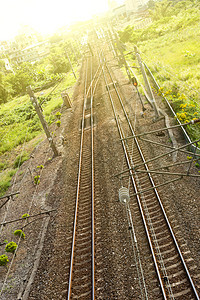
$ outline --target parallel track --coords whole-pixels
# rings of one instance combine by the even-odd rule
[[[71,258],[69,275],[68,294],[67,299],[95,299],[95,280],[94,276],[95,272],[94,253],[94,173],[94,157],[93,124],[93,113],[92,109],[93,99],[92,70],[92,56],[87,60],[86,67],[84,100],[81,128],[81,138],[79,160],[79,166],[76,197],[76,203],[74,219],[73,237],[71,253]],[[90,123],[88,127],[88,122]]]
[[[104,57],[102,59],[102,67],[104,71],[104,77],[115,118],[122,144],[126,160],[126,163],[129,169],[129,174],[132,185],[131,198],[137,200],[138,205],[144,226],[151,252],[160,287],[160,292],[163,299],[199,299],[198,293],[194,285],[193,280],[185,262],[183,256],[163,206],[160,197],[153,179],[150,173],[148,173],[150,165],[148,166],[145,162],[145,158],[143,154],[138,140],[135,138],[131,141],[125,141],[124,138],[128,135],[135,135],[133,127],[124,106],[122,98],[106,62]],[[132,170],[136,165],[140,165],[141,170],[147,171],[147,173],[137,173]],[[110,91],[110,83],[112,83],[113,89]]]

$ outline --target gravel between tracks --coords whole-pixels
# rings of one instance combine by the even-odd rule
[[[122,161],[122,150],[112,111],[106,93],[104,82],[102,81],[97,90],[94,99],[94,110],[96,117],[96,122],[94,135],[95,139],[96,196],[96,232],[98,249],[96,246],[97,299],[140,299],[136,273],[126,220],[125,210],[118,201],[118,191],[121,183],[112,175],[121,171]],[[57,212],[50,219],[45,237],[40,261],[28,299],[65,299],[68,281],[68,267],[70,255],[70,238],[71,240],[79,154],[79,143],[81,114],[83,102],[83,82],[84,66],[80,72],[80,78],[74,90],[72,110],[63,110],[61,121],[62,125],[57,134],[58,135],[61,131],[65,138],[64,146],[60,148],[62,156],[48,162],[42,172],[40,189],[37,195],[38,199],[35,203],[35,212],[42,208],[56,208]],[[168,214],[174,214],[176,221],[172,226],[178,225],[177,234],[181,244],[183,244],[182,237],[186,242],[196,266],[200,271],[200,265],[199,218],[200,220],[199,201],[200,179],[190,177],[166,186],[159,190]],[[21,244],[8,280],[7,289],[4,293],[2,299],[17,299],[17,295],[22,291],[32,271],[33,264],[36,260],[37,247],[33,248],[40,239],[40,232],[44,225],[44,219],[27,228],[25,241]],[[165,126],[164,121],[153,122],[153,113],[147,104],[145,114],[141,115],[141,108],[138,102],[137,94],[119,69],[115,67],[113,70],[117,79],[120,83],[120,88],[127,99],[126,104],[130,118],[134,121],[135,109],[136,108],[137,123],[136,127],[137,133],[161,128]],[[27,178],[26,183],[22,187],[20,202],[16,203],[14,209],[21,211],[22,207],[26,207],[34,190],[31,180]],[[44,158],[48,150],[48,145],[46,141],[41,143],[35,151],[32,161],[32,166],[36,167]],[[151,157],[163,153],[163,149],[149,144],[145,149],[146,157]],[[155,141],[170,145],[168,134],[154,135],[150,138]],[[184,140],[179,130],[173,130],[179,145],[184,144]],[[165,163],[173,163],[169,156],[153,164],[159,166]],[[175,172],[186,172],[186,166],[176,166]],[[161,99],[157,97],[158,105],[168,113]],[[168,179],[158,175],[155,180],[160,183]],[[186,154],[178,154],[178,161],[186,160]],[[3,281],[6,271],[1,269],[0,281]],[[198,175],[197,170],[194,166],[191,171]],[[22,170],[26,168],[27,162],[22,166]],[[170,123],[174,123],[173,117]]]

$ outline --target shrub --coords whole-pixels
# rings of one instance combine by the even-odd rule
[[[0,256],[0,266],[6,266],[9,261],[7,256],[4,254]]]
[[[0,84],[0,103],[6,103],[8,99],[8,92],[2,84]]]
[[[54,115],[56,116],[59,121],[61,117],[61,114],[62,113],[58,112]]]
[[[5,250],[7,252],[13,253],[14,255],[14,253],[17,248],[17,244],[14,242],[12,241],[6,245]]]
[[[19,229],[14,231],[14,235],[17,236],[22,237],[24,240],[25,236],[25,233],[21,230]]]
[[[57,128],[58,127],[62,126],[61,125],[61,121],[60,120],[56,121]]]
[[[125,31],[119,31],[118,34],[119,32],[119,36],[121,40],[121,41],[125,43],[130,41],[133,33],[133,28],[129,25],[123,30]]]

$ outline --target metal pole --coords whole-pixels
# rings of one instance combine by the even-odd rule
[[[138,61],[138,63],[140,67],[145,84],[145,85],[147,92],[148,95],[152,106],[154,110],[156,120],[158,117],[159,119],[159,113],[155,100],[150,84],[148,79],[147,76],[144,66],[141,60],[141,59],[137,46],[134,46],[135,54],[136,52],[136,57]]]
[[[34,107],[39,118],[46,135],[49,142],[50,146],[52,149],[54,153],[54,157],[58,156],[59,154],[55,145],[53,141],[53,139],[48,128],[48,126],[44,118],[43,114],[36,97],[35,97],[34,93],[31,88],[31,86],[28,86],[27,89],[27,91],[30,97],[30,99]]]

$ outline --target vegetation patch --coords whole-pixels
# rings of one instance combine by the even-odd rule
[[[25,161],[29,159],[29,155],[28,153],[24,151],[25,152],[23,152],[18,156],[17,156],[15,161],[14,164],[14,168],[19,168]]]
[[[23,219],[27,219],[30,215],[27,213],[23,214],[22,217]]]
[[[14,242],[12,241],[6,245],[5,250],[7,252],[13,253],[14,255],[16,248],[17,250],[17,244]]]
[[[40,175],[36,175],[35,177],[34,175],[34,183],[35,185],[39,185],[40,181]]]
[[[76,80],[71,72],[70,65],[65,54],[65,49],[69,47],[71,49],[69,41],[64,36],[63,40],[59,38],[56,43],[52,40],[51,44],[50,55],[39,61],[33,64],[27,62],[13,66],[14,72],[9,72],[5,69],[4,56],[0,57],[0,173],[0,195],[4,194],[10,185],[11,177],[15,172],[12,168],[18,169],[29,157],[31,150],[24,151],[13,160],[13,155],[9,155],[13,150],[30,141],[41,134],[42,128],[38,117],[26,91],[26,87],[30,84],[43,110],[44,117],[49,125],[61,118],[58,111],[61,107],[63,103],[61,92],[70,88],[75,84]],[[70,50],[68,52],[75,71],[76,72],[78,68],[76,58],[80,58],[80,52],[74,47],[75,54]]]
[[[15,230],[14,233],[15,236],[18,236],[24,239],[25,238],[25,234],[22,230],[18,229],[19,230]]]
[[[4,254],[0,256],[0,266],[6,266],[9,261],[7,256]]]
[[[200,73],[200,50],[198,41],[200,38],[199,24],[200,24],[200,1],[182,1],[176,2],[165,0],[157,2],[149,1],[149,10],[152,21],[151,25],[147,28],[135,30],[133,25],[126,27],[123,31],[119,31],[119,35],[122,42],[127,43],[127,51],[133,50],[133,44],[136,44],[141,54],[142,59],[145,61],[161,87],[161,90],[157,91],[159,95],[164,94],[170,102],[177,115],[177,118],[182,122],[190,121],[200,117],[200,103],[199,99]],[[187,126],[186,130],[189,134],[192,140],[198,139],[200,135],[200,125],[197,124],[193,126]],[[133,55],[129,56],[129,60],[133,60]],[[136,59],[134,56],[134,63],[137,64]]]
[[[2,196],[7,190],[10,186],[12,177],[16,172],[18,170],[14,169],[8,169],[6,170],[2,173],[0,175],[0,196]]]

